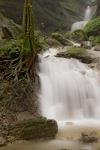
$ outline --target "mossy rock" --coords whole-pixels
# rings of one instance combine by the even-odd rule
[[[68,50],[64,52],[57,54],[58,57],[71,58],[75,58],[80,60],[81,62],[89,64],[90,63],[93,61],[93,58],[90,57],[85,48],[79,48],[73,47]]]
[[[56,135],[58,131],[58,129],[56,121],[52,120],[48,120],[45,118],[40,118],[35,120],[30,119],[32,120],[26,120],[19,122],[14,125],[11,126],[10,129],[9,135],[16,137],[18,139],[23,139],[27,140],[36,139],[42,139],[40,138],[46,139],[50,139],[55,138]]]
[[[92,20],[85,26],[84,30],[88,36],[90,36],[94,35],[95,36],[100,35],[100,17],[98,17]]]

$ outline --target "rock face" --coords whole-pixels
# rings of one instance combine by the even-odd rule
[[[48,120],[45,118],[38,118],[35,120],[25,120],[21,122],[15,124],[10,127],[9,135],[16,137],[18,139],[23,139],[27,140],[36,139],[50,139],[55,138],[56,135],[58,131],[58,129],[56,121],[52,120]]]
[[[40,29],[46,31],[44,32],[48,32],[52,31],[52,32],[56,31],[60,31],[69,30],[72,23],[76,22],[77,21],[82,20],[82,19],[84,15],[84,9],[85,11],[87,1],[85,0],[79,1],[81,0],[71,0],[73,1],[67,0],[62,0],[64,1],[58,0],[33,0],[34,2],[35,14],[36,18],[36,22],[38,26]],[[22,11],[24,0],[4,0],[0,0],[0,11],[2,12],[8,17],[12,19],[18,23],[22,24]]]

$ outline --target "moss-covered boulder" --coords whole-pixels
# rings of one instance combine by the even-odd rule
[[[87,34],[88,36],[95,35],[95,36],[100,35],[100,17],[98,17],[92,20],[85,26],[84,30]]]
[[[92,59],[90,55],[89,57],[89,55],[85,48],[83,48],[79,47],[81,48],[73,47],[68,50],[64,52],[57,54],[57,57],[72,58],[75,58],[80,60],[81,62],[89,64],[90,63],[93,61],[93,57]]]
[[[23,139],[27,140],[34,139],[50,139],[55,138],[56,135],[58,131],[58,129],[56,121],[52,120],[48,120],[45,118],[39,118],[35,120],[30,119],[32,120],[27,120],[21,121],[13,125],[11,125],[9,133],[9,135],[16,137],[18,139]]]

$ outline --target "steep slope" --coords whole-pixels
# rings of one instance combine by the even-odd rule
[[[33,0],[34,2],[34,7],[35,13],[36,23],[40,29],[44,30],[45,32],[49,32],[69,30],[71,25],[73,22],[81,20],[83,16],[86,7],[86,3],[89,1],[83,0]],[[18,23],[21,23],[22,19],[22,11],[24,0],[0,0],[0,11],[7,16],[13,19]]]

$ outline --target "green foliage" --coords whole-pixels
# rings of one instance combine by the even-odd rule
[[[100,43],[100,35],[96,36],[90,36],[89,39],[91,41],[94,43],[98,43],[96,44]]]
[[[95,43],[100,43],[100,35],[99,35],[95,37]]]
[[[23,46],[23,40],[21,39],[16,39],[18,40],[11,39],[13,40],[5,41],[7,40],[1,41],[0,50],[0,54],[1,56],[14,57],[18,57],[23,47],[22,44]]]
[[[71,35],[71,38],[72,40],[80,42],[83,41],[87,40],[88,38],[86,34],[83,30],[78,30],[74,31]]]
[[[89,41],[94,42],[95,38],[95,36],[90,36],[89,39]]]
[[[90,36],[93,35],[99,35],[100,33],[100,17],[98,17],[92,20],[85,26],[84,30],[86,33],[87,34]]]
[[[42,33],[41,31],[35,31],[34,34],[35,37],[33,38],[35,38],[34,43],[35,41],[35,45],[36,51],[38,51],[42,49],[46,49],[46,47],[48,47],[46,42],[46,38]]]
[[[52,38],[53,38],[60,42],[61,44],[66,45],[67,43],[67,41],[62,34],[58,33],[52,33]]]

